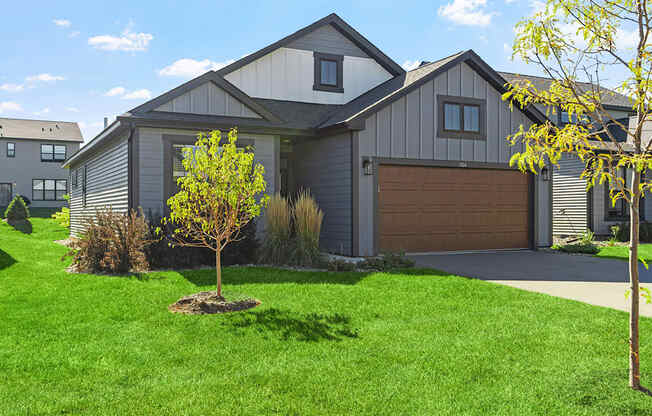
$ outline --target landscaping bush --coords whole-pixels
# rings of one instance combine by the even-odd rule
[[[23,199],[20,195],[16,195],[10,203],[7,208],[4,215],[8,222],[13,222],[25,220],[29,219],[29,211]]]
[[[66,228],[70,228],[70,209],[67,207],[62,207],[60,211],[54,212],[51,216],[57,223]],[[69,195],[63,195],[63,197],[66,201],[69,201]]]
[[[302,266],[313,266],[319,264],[321,260],[321,254],[319,250],[319,239],[324,215],[314,199],[307,190],[302,190],[299,194],[293,206],[293,217],[296,235],[293,257],[293,263]]]
[[[88,219],[85,230],[78,242],[76,249],[71,250],[66,256],[72,256],[74,265],[81,272],[105,272],[114,273],[141,272],[150,269],[143,249],[149,244],[148,235],[149,228],[141,209],[138,213],[132,210],[127,214],[113,212],[110,208],[105,210],[97,210],[95,216]]]
[[[148,237],[152,242],[145,249],[146,258],[152,269],[185,269],[203,266],[215,266],[215,252],[205,247],[184,247],[173,244],[170,238],[173,228],[171,224],[163,225],[161,217],[157,217],[152,220],[149,230]],[[258,241],[256,237],[256,223],[252,220],[240,231],[240,239],[229,244],[222,250],[222,261],[223,265],[244,264],[255,263],[258,246]],[[157,227],[160,231],[156,232]]]
[[[286,198],[285,198],[278,193],[270,198],[265,214],[266,216],[266,233],[261,250],[260,261],[263,263],[280,265],[288,263],[291,256],[293,243],[291,238],[292,234],[291,213],[290,206]]]
[[[397,269],[414,267],[415,262],[404,254],[406,253],[383,253],[378,257],[370,258],[358,263],[357,268],[365,270],[374,270],[383,271]]]
[[[630,226],[629,222],[624,222],[612,227],[612,234],[615,239],[620,242],[628,242],[630,238]],[[641,222],[639,226],[639,241],[642,243],[652,243],[652,223],[648,222]],[[619,227],[616,229],[614,228]]]
[[[552,248],[562,252],[576,254],[596,254],[599,252],[599,248],[595,244],[591,243],[575,243],[577,244],[553,245]]]
[[[350,272],[355,271],[357,266],[356,263],[344,260],[338,259],[334,259],[326,262],[325,266],[329,271],[342,272]]]

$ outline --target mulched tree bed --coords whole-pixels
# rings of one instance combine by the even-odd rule
[[[168,310],[173,313],[192,314],[212,314],[241,311],[258,306],[261,302],[252,298],[233,301],[228,301],[223,297],[217,296],[216,292],[206,291],[183,297],[169,306]]]

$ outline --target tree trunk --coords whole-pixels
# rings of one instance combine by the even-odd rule
[[[633,169],[631,189],[635,192],[631,199],[630,212],[630,242],[629,265],[630,289],[630,344],[629,359],[630,363],[629,374],[629,383],[630,387],[637,390],[641,390],[640,377],[639,344],[639,303],[640,299],[639,282],[638,254],[639,238],[639,209],[640,193],[638,190],[640,182],[641,173]]]
[[[219,246],[217,251],[216,249],[216,268],[217,288],[216,295],[220,297],[222,296],[222,292],[221,271],[221,250],[219,250]]]

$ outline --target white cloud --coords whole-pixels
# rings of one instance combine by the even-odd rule
[[[503,51],[507,54],[511,55],[513,51],[512,45],[511,47],[508,43],[503,43]]]
[[[406,71],[410,71],[419,67],[421,60],[407,60],[401,65]]]
[[[189,58],[183,58],[178,60],[158,71],[159,75],[164,76],[170,76],[186,78],[192,78],[202,74],[210,70],[216,70],[221,68],[234,62],[234,60],[228,60],[224,62],[217,62],[206,59],[200,61]]]
[[[111,89],[107,91],[104,95],[110,97],[122,95],[126,93],[126,89],[123,87],[120,86],[112,88]]]
[[[73,38],[77,37],[80,33],[80,31],[72,31],[68,36],[69,38]]]
[[[121,97],[123,99],[143,99],[147,100],[151,98],[151,93],[149,90],[145,89],[139,89],[141,90],[136,90],[126,94]]]
[[[1,91],[14,92],[19,92],[23,90],[25,85],[19,84],[6,83],[0,85],[0,89]]]
[[[26,81],[31,82],[51,82],[64,80],[66,79],[62,76],[52,75],[48,73],[44,73],[40,74],[26,77]]]
[[[54,19],[53,22],[57,26],[66,28],[71,26],[71,22],[69,20],[63,19]]]
[[[615,43],[618,50],[632,49],[637,47],[639,40],[639,33],[635,30],[629,31],[622,28],[618,28],[614,37]]]
[[[505,0],[506,5],[507,4],[511,4],[516,2],[517,1],[519,0]]]
[[[97,49],[112,51],[146,51],[149,43],[153,38],[153,35],[146,33],[133,33],[128,26],[119,36],[103,35],[95,36],[88,38],[88,44]]]
[[[47,108],[47,107],[39,111],[33,113],[36,115],[42,115],[50,113],[50,108]]]
[[[5,112],[19,112],[23,111],[23,109],[21,105],[15,102],[10,101],[6,101],[4,102],[0,102],[0,114],[4,113]]]
[[[74,112],[76,113],[81,111],[78,108],[74,107],[66,107],[66,110],[70,112]]]
[[[479,38],[480,41],[485,44],[488,44],[488,39],[486,35],[480,35]]]
[[[493,16],[497,14],[496,12],[486,12],[487,0],[453,0],[452,3],[448,3],[438,9],[438,14],[443,17],[448,19],[457,24],[472,26],[486,26],[490,24]]]

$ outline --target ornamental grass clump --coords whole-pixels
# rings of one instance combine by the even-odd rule
[[[287,263],[292,251],[292,227],[291,220],[292,216],[290,206],[286,198],[277,193],[270,198],[266,211],[266,218],[267,222],[266,235],[261,252],[261,262],[273,264],[283,264]]]
[[[319,243],[321,228],[324,216],[323,212],[319,207],[309,191],[303,189],[299,194],[293,206],[293,218],[295,226],[296,236],[296,240],[293,258],[295,264],[303,266],[313,266],[319,264],[321,259],[321,255],[319,249]]]
[[[74,249],[63,257],[73,256],[73,266],[80,272],[102,272],[122,274],[130,272],[142,272],[150,269],[143,249],[152,242],[147,239],[149,227],[141,211],[137,213],[134,209],[126,214],[115,212],[109,209],[95,211],[95,216],[88,219],[85,230]]]

